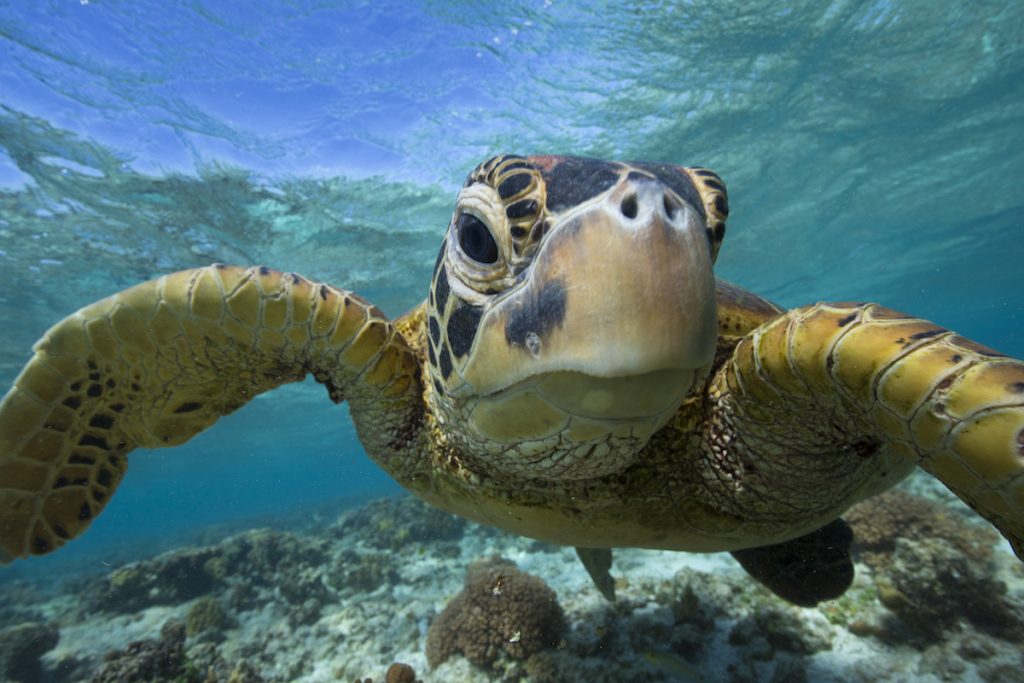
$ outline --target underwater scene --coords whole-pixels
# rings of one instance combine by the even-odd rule
[[[301,682],[1024,681],[1024,362],[1024,154],[1024,2],[883,0],[669,2],[209,0],[44,0],[0,2],[0,390],[0,590],[0,682]]]

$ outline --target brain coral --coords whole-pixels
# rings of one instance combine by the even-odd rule
[[[477,666],[488,667],[503,652],[516,659],[524,659],[541,650],[559,644],[566,627],[565,616],[554,592],[539,578],[518,570],[515,565],[498,557],[471,565],[467,573],[463,590],[450,602],[428,630],[426,652],[429,664],[434,668],[454,654],[460,653]]]

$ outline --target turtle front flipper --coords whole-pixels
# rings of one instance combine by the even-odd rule
[[[348,400],[357,429],[368,451],[384,459],[415,433],[420,405],[415,398],[419,384],[417,360],[403,337],[380,311],[353,294],[291,274],[260,268],[246,269],[218,265],[172,274],[137,286],[83,308],[52,327],[34,347],[35,353],[0,404],[0,562],[48,552],[82,533],[108,501],[126,470],[126,455],[137,446],[153,448],[181,444],[266,390],[301,379],[309,372],[327,386],[334,401]]]
[[[779,478],[783,487],[814,469],[841,468],[862,473],[845,478],[847,487],[823,487],[840,509],[896,483],[904,463],[914,463],[934,475],[1002,532],[1019,558],[1024,559],[1024,362],[1007,357],[938,326],[871,304],[820,304],[790,311],[759,327],[741,341],[712,382],[710,394],[718,413],[718,432],[731,435],[762,434],[762,441],[807,456],[787,463]]]

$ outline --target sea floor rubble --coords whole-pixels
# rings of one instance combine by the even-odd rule
[[[304,529],[254,529],[208,545],[180,548],[111,569],[104,574],[67,581],[56,592],[22,579],[0,583],[0,680],[109,683],[135,681],[209,683],[416,681],[594,681],[650,683],[654,681],[973,681],[998,682],[1024,681],[1024,570],[990,531],[951,507],[900,490],[861,506],[847,516],[860,542],[855,583],[842,598],[811,608],[791,607],[751,580],[727,554],[707,555],[618,549],[612,570],[619,599],[610,604],[596,591],[573,551],[470,524],[405,497],[380,500],[343,512],[334,522]],[[523,629],[504,617],[477,617],[503,595],[517,602]],[[438,632],[461,622],[482,631],[477,640]],[[453,616],[449,604],[479,612]]]

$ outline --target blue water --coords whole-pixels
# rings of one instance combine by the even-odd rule
[[[1024,4],[1011,2],[747,2],[695,3],[443,2],[197,1],[40,0],[0,3],[0,381],[5,388],[27,358],[31,343],[52,323],[86,303],[161,273],[218,261],[267,264],[354,289],[396,316],[421,301],[455,192],[475,163],[497,152],[562,153],[706,165],[726,178],[733,209],[718,274],[788,306],[826,299],[877,301],[934,320],[1011,355],[1024,357]],[[134,453],[127,477],[104,515],[61,556],[90,557],[227,522],[315,506],[334,497],[392,492],[397,488],[362,453],[344,409],[330,404],[320,387],[306,383],[265,396],[176,451]]]

